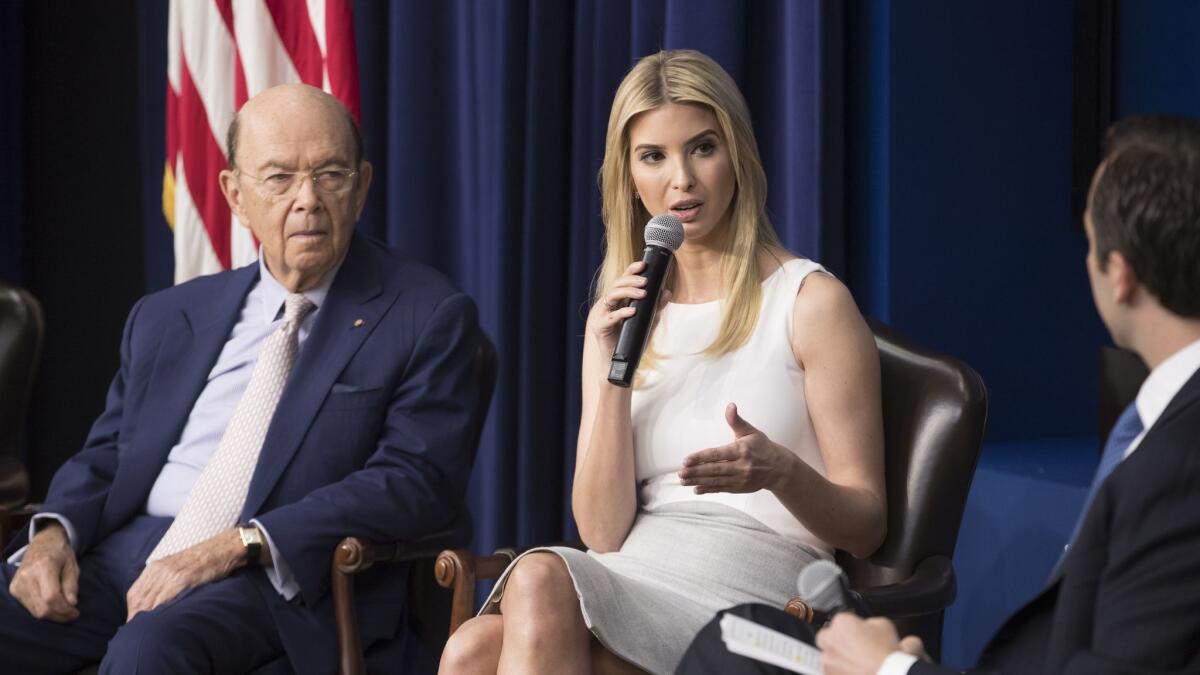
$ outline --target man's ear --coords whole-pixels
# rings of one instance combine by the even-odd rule
[[[222,191],[232,212],[237,216],[240,222],[247,223],[242,202],[244,194],[235,172],[229,169],[225,169],[220,172],[219,177],[219,183]]]
[[[1129,304],[1140,284],[1133,267],[1123,254],[1116,250],[1108,252],[1106,274],[1110,277],[1114,303],[1123,304]]]
[[[357,180],[355,186],[355,221],[357,222],[361,217],[361,213],[365,205],[366,199],[373,175],[373,166],[369,161],[363,160],[359,166]]]

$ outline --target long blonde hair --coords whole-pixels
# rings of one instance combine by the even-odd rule
[[[735,176],[735,191],[730,207],[729,230],[721,264],[724,298],[722,322],[717,336],[704,355],[715,357],[734,351],[747,341],[757,321],[761,303],[760,252],[774,252],[782,247],[766,213],[766,179],[753,133],[748,108],[733,79],[714,60],[694,50],[659,51],[640,60],[623,79],[615,95],[607,129],[605,155],[599,178],[602,200],[602,216],[606,229],[606,246],[595,289],[596,302],[629,265],[640,258],[644,247],[643,226],[652,215],[634,196],[630,165],[629,128],[636,115],[669,103],[699,104],[712,111],[729,148]],[[643,359],[642,366],[651,366],[655,357],[649,350]]]

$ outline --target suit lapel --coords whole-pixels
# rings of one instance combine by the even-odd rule
[[[1135,450],[1135,454],[1150,442],[1158,430],[1164,427],[1166,423],[1200,399],[1200,371],[1196,371],[1170,401],[1162,413],[1146,433],[1139,445],[1139,449]],[[1046,591],[1062,578],[1066,565],[1064,560],[1061,564],[1057,565],[1053,575],[1048,581]],[[1122,461],[1113,471],[1113,474],[1121,470],[1126,461]],[[1072,552],[1068,552],[1069,557]]]
[[[219,296],[224,299],[217,303],[202,303],[195,307],[182,309],[168,321],[163,330],[160,347],[138,420],[138,433],[134,435],[132,456],[139,458],[130,475],[131,487],[122,493],[141,500],[165,463],[170,450],[176,443],[239,314],[247,294],[258,277],[258,265],[250,265],[233,273]]]
[[[351,243],[351,248],[317,316],[312,332],[307,338],[283,392],[267,433],[242,514],[243,521],[256,514],[298,450],[308,429],[337,378],[390,305],[393,294],[382,294],[382,285],[364,240],[356,234]]]

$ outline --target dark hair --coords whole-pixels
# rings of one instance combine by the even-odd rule
[[[1089,205],[1099,266],[1104,269],[1110,252],[1117,251],[1129,262],[1138,279],[1168,311],[1182,317],[1200,317],[1200,122],[1180,117],[1150,116],[1129,118],[1114,124],[1106,134],[1104,164],[1092,190]]]
[[[354,118],[344,106],[337,102],[337,107],[344,121],[351,133],[354,152],[354,161],[353,166],[357,167],[362,161],[364,154],[364,145],[360,129]],[[226,143],[228,167],[232,170],[237,168],[235,160],[239,137],[240,117],[240,110],[234,116],[227,130]]]

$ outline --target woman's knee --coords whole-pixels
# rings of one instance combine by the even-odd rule
[[[565,563],[557,555],[549,553],[535,553],[522,558],[508,574],[501,607],[518,603],[537,605],[557,604],[575,598],[573,582]]]
[[[450,637],[443,651],[439,673],[460,674],[479,672],[494,672],[498,663],[502,642],[502,619],[495,615],[485,615],[468,620]]]

